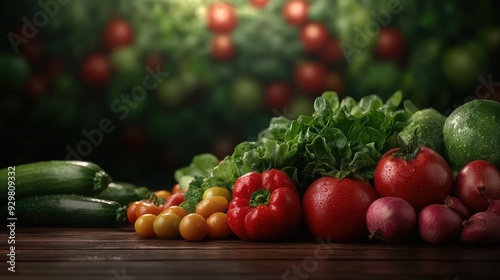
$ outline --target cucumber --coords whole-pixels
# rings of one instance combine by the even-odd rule
[[[79,195],[92,196],[104,190],[112,180],[110,176],[96,164],[90,162],[78,161],[44,161],[14,166],[0,170],[0,205],[5,204],[7,195],[10,191],[14,190],[16,200],[28,197],[51,194],[75,194]],[[13,181],[14,185],[9,185],[8,181]]]
[[[2,213],[17,218],[16,223],[22,226],[48,226],[71,227],[115,227],[120,225],[126,221],[126,209],[116,202],[78,195],[51,195],[35,196],[17,200],[13,203],[10,203],[2,209]]]
[[[94,196],[97,198],[117,202],[123,206],[127,206],[132,202],[148,198],[152,193],[150,190],[145,187],[137,187],[131,184],[122,182],[111,182],[105,190]]]

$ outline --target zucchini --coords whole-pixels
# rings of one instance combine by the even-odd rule
[[[13,166],[16,169],[10,168],[5,168],[0,170],[0,205],[7,201],[6,197],[8,193],[8,186],[7,182],[14,180],[15,184],[15,196],[16,200],[28,197],[51,194],[75,194],[79,195],[92,196],[104,190],[112,180],[110,176],[96,164],[90,162],[78,161],[45,161]],[[8,177],[15,177],[13,179]]]
[[[123,206],[127,206],[132,202],[140,200],[149,198],[152,193],[148,188],[144,187],[137,187],[131,184],[122,182],[111,182],[105,190],[94,196],[97,198],[118,202]]]
[[[22,199],[15,201],[14,209],[11,209],[13,205],[5,206],[1,211],[7,215],[11,210],[17,219],[15,223],[21,226],[48,226],[71,227],[115,227],[122,224],[126,221],[126,209],[116,202],[78,195],[69,195],[64,194],[60,195],[51,195],[35,196]]]

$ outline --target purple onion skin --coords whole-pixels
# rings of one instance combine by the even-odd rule
[[[460,200],[456,197],[452,196],[447,196],[444,201],[447,206],[458,214],[459,214],[462,219],[468,219],[470,215],[468,210],[461,200],[460,202]]]
[[[458,214],[447,206],[443,204],[431,204],[422,209],[418,216],[418,230],[421,238],[425,241],[431,244],[448,244],[458,242],[462,231],[462,219],[459,214]]]
[[[500,216],[492,212],[478,212],[472,216],[465,222],[460,238],[464,244],[473,245],[489,245],[496,244],[500,243]]]
[[[488,210],[487,208],[487,212],[491,212],[496,214],[500,216],[500,200],[490,200]]]
[[[374,237],[389,243],[399,243],[407,239],[416,228],[417,215],[413,207],[404,199],[396,197],[383,197],[374,201],[370,206],[367,211],[366,219],[367,227],[370,233],[370,240]]]

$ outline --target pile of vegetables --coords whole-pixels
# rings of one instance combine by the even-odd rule
[[[195,157],[191,165],[178,170],[174,175],[185,193],[185,201],[179,205],[189,213],[196,213],[204,192],[212,187],[225,188],[230,192],[244,193],[246,198],[229,200],[228,223],[231,229],[239,238],[249,240],[284,240],[291,234],[270,234],[274,232],[299,232],[272,217],[281,211],[289,213],[280,215],[282,220],[303,219],[309,235],[337,242],[353,242],[369,238],[376,238],[392,243],[398,243],[417,235],[424,241],[434,244],[451,243],[459,241],[468,244],[500,242],[499,219],[496,214],[500,197],[500,172],[493,162],[479,158],[473,151],[450,150],[450,142],[444,139],[457,131],[445,128],[451,122],[462,129],[469,123],[477,122],[485,118],[479,113],[469,112],[470,103],[479,108],[498,108],[499,104],[491,101],[479,100],[465,104],[448,118],[431,108],[419,110],[408,100],[403,102],[401,93],[397,92],[385,103],[376,95],[364,97],[357,102],[348,97],[340,101],[335,92],[327,92],[315,100],[315,113],[311,116],[300,116],[294,120],[278,117],[271,120],[269,127],[260,133],[256,141],[243,142],[236,147],[233,154],[220,161],[210,154],[202,154]],[[240,218],[250,211],[265,213],[264,207],[271,207],[276,201],[269,197],[270,191],[263,197],[262,184],[245,182],[245,191],[241,191],[241,181],[260,173],[278,169],[293,182],[301,201],[288,206],[288,210],[274,210],[260,226],[252,225],[251,218]],[[496,136],[489,126],[498,117],[498,111],[476,129],[467,127],[483,145]],[[459,165],[449,159],[459,154],[465,164]],[[470,135],[464,135],[451,143],[470,141]],[[242,207],[246,210],[233,214],[231,209]],[[481,119],[474,120],[462,116],[472,114]],[[497,156],[496,152],[490,152],[487,159]],[[286,186],[286,184],[276,184],[274,188]],[[260,203],[255,204],[251,202],[260,199]],[[463,148],[470,144],[461,144]]]
[[[5,205],[3,213],[12,213],[31,225],[98,226],[120,225],[126,218],[140,237],[169,239],[181,237],[188,241],[236,237],[247,241],[276,241],[293,239],[306,231],[309,236],[332,242],[354,242],[377,239],[390,243],[400,243],[417,237],[430,244],[495,244],[500,242],[500,176],[496,126],[500,118],[500,103],[484,100],[477,100],[464,104],[447,117],[430,108],[420,110],[407,100],[403,101],[401,92],[397,92],[385,102],[375,95],[364,97],[357,102],[349,97],[340,100],[335,92],[326,92],[314,102],[315,112],[310,116],[302,115],[293,120],[282,117],[273,118],[268,128],[262,131],[256,140],[244,142],[236,146],[233,154],[221,160],[210,154],[201,154],[194,157],[191,164],[176,171],[174,175],[178,183],[171,191],[161,190],[154,192],[124,183],[116,183],[98,166],[90,162],[58,161],[27,164],[0,170],[0,180],[8,181],[15,168],[16,190],[1,192],[17,198],[16,205]]]

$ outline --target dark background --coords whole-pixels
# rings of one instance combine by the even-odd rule
[[[244,0],[212,1],[208,0],[120,1],[49,0],[26,1],[1,1],[0,56],[0,167],[42,160],[65,159],[72,150],[80,159],[97,162],[117,181],[126,181],[154,189],[169,188],[174,184],[173,171],[188,164],[195,154],[210,152],[221,158],[230,153],[238,142],[255,139],[259,131],[267,126],[271,117],[283,115],[291,118],[312,112],[313,99],[325,90],[335,90],[342,96],[360,97],[376,93],[385,99],[399,89],[420,108],[432,106],[446,115],[457,106],[473,98],[500,99],[499,86],[500,30],[498,1],[413,1],[309,0],[303,21],[285,8],[290,0]],[[144,77],[150,75],[146,67],[164,72],[161,83],[128,103],[122,98],[142,86]],[[311,24],[324,33],[302,35]],[[213,24],[209,19],[215,13],[222,13],[222,22]],[[222,44],[214,47],[214,39]]]

